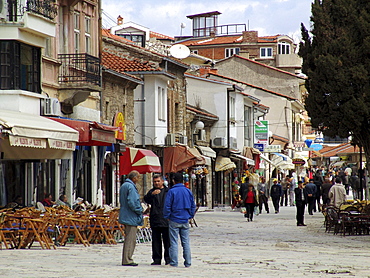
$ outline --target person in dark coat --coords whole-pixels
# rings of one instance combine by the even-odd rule
[[[245,201],[247,196],[249,183],[249,179],[247,176],[245,179],[245,182],[241,184],[241,185],[239,189],[239,194],[241,198],[242,202],[242,204],[247,210]],[[247,218],[247,214],[244,214],[244,217]]]
[[[279,184],[277,179],[275,177],[273,180],[273,184],[271,187],[270,191],[270,195],[272,199],[273,204],[275,209],[275,213],[279,213],[279,202],[282,195],[282,188],[280,184]]]
[[[315,175],[314,178],[314,183],[316,186],[316,201],[319,213],[321,210],[321,202],[320,204],[322,185],[324,181],[321,170],[318,170]],[[316,205],[314,208],[314,212],[316,212]]]
[[[332,183],[330,182],[329,178],[325,178],[325,180],[322,186],[322,195],[323,205],[329,205],[330,201],[329,194],[330,188],[332,187]]]
[[[308,185],[307,183],[306,188],[305,186],[308,196],[308,210],[310,215],[313,215],[313,211],[316,211],[315,206],[316,198],[317,186],[312,182],[315,180],[311,179],[310,178]]]
[[[302,181],[299,181],[298,184],[298,188],[295,188],[295,199],[296,203],[297,215],[296,213],[297,226],[306,226],[304,223],[304,214],[306,203],[307,205],[308,197],[307,192],[303,185]]]
[[[165,263],[167,266],[170,262],[169,251],[170,244],[169,235],[168,220],[163,217],[163,209],[166,196],[169,189],[164,186],[164,180],[162,176],[158,174],[153,176],[153,186],[144,197],[145,202],[151,206],[150,213],[150,224],[152,231],[152,258],[153,260],[152,265],[161,265],[162,257],[162,242],[164,249],[164,257]]]

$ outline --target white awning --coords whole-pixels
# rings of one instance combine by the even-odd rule
[[[237,154],[231,154],[231,157],[235,157],[236,158],[245,160],[248,165],[252,165],[253,166],[255,165],[255,161],[251,159],[241,155]]]
[[[207,156],[212,158],[216,158],[216,153],[212,148],[203,146],[196,146],[204,156]]]
[[[265,156],[262,154],[260,156],[261,160],[262,159],[275,167],[277,166],[270,160]]]
[[[11,159],[15,160],[24,159],[70,159],[72,156],[72,152],[75,148],[79,135],[77,131],[65,125],[42,116],[12,111],[0,110],[0,126],[3,131],[3,138],[0,142],[0,150],[4,159]]]
[[[215,166],[215,170],[216,172],[220,171],[224,171],[231,170],[235,169],[236,167],[235,163],[232,162],[230,158],[226,157],[218,156],[216,159]]]

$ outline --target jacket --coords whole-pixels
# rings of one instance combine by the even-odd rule
[[[306,188],[307,194],[312,194],[311,198],[312,197],[315,197],[316,195],[317,190],[317,186],[313,183],[308,183],[305,188]]]
[[[345,188],[343,185],[339,184],[335,184],[330,188],[329,195],[330,201],[330,205],[333,205],[338,208],[340,207],[340,205],[346,201],[346,193]]]
[[[163,209],[165,201],[166,196],[169,189],[167,187],[163,187],[165,188],[162,188],[160,193],[152,196],[152,192],[158,188],[153,188],[150,190],[148,192],[144,197],[145,202],[150,205],[151,205],[150,214],[150,223],[151,227],[168,227],[168,220],[163,217]]]
[[[300,188],[295,188],[294,190],[295,194],[295,198],[296,206],[303,206],[307,204],[308,199],[308,195],[306,189],[307,188],[303,188],[303,192],[304,200],[302,200],[302,193]]]
[[[143,226],[143,218],[142,214],[143,210],[140,201],[140,197],[134,182],[127,178],[120,188],[119,195],[120,201],[119,223],[132,226]]]
[[[274,184],[271,186],[270,193],[271,198],[279,198],[281,197],[283,193],[282,188],[280,184]]]
[[[195,213],[195,205],[194,198],[192,192],[181,183],[176,184],[169,190],[165,199],[165,203],[163,213],[165,219],[169,219],[174,222],[179,223],[187,223],[190,219],[194,217]]]

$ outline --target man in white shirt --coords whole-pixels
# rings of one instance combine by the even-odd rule
[[[343,204],[346,200],[346,193],[345,188],[342,184],[342,181],[338,176],[335,180],[335,184],[331,187],[329,192],[330,204],[338,208],[339,208],[341,204]]]

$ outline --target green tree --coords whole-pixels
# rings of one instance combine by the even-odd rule
[[[312,122],[312,126],[321,130],[324,134],[333,137],[337,135],[343,138],[351,136],[356,144],[362,146],[368,162],[370,162],[370,0],[316,0],[312,3],[311,28],[310,33],[303,24],[301,25],[302,37],[299,54],[303,59],[302,71],[307,75],[306,86],[309,93],[305,105]]]

